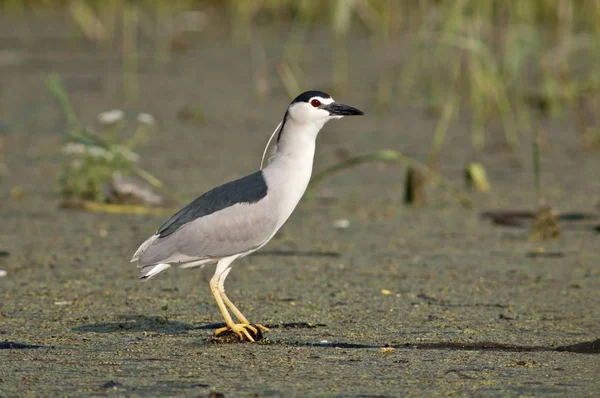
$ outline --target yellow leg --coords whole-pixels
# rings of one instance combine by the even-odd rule
[[[258,330],[249,324],[243,323],[236,324],[231,317],[224,302],[219,290],[219,281],[223,272],[225,272],[231,263],[235,258],[228,257],[230,258],[225,258],[219,261],[215,275],[211,278],[210,285],[211,291],[220,310],[227,326],[216,330],[214,335],[217,335],[225,331],[230,330],[237,334],[241,341],[245,338],[252,342],[255,341],[248,331],[249,328],[256,336]]]
[[[220,275],[218,285],[218,290],[225,304],[237,318],[242,324],[251,325],[247,318],[242,314],[240,310],[236,307],[228,297],[225,292],[224,285],[225,279],[232,268],[229,268]],[[270,330],[264,326],[259,324],[255,324],[256,327],[265,332]],[[254,332],[255,336],[258,333],[254,327],[248,327]]]

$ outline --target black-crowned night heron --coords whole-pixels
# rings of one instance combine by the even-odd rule
[[[305,192],[311,176],[317,135],[327,121],[349,115],[362,115],[361,110],[337,103],[328,94],[317,91],[307,91],[295,98],[288,107],[283,119],[271,137],[278,133],[276,150],[267,166],[254,173],[240,179],[219,186],[197,198],[174,215],[138,248],[131,261],[138,263],[143,279],[152,278],[172,266],[187,268],[217,263],[216,271],[210,282],[210,288],[227,326],[216,330],[215,335],[230,330],[236,333],[241,340],[253,341],[258,332],[257,327],[263,331],[269,330],[261,325],[252,325],[225,294],[224,283],[234,261],[259,249],[269,241],[289,217]],[[239,324],[233,321],[228,309],[238,318]]]

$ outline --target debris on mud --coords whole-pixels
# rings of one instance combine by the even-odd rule
[[[561,234],[558,222],[559,218],[558,213],[552,206],[546,203],[542,203],[539,207],[533,222],[529,236],[529,240],[536,241],[541,241],[557,239],[561,238]]]
[[[129,204],[136,204],[150,206],[159,206],[165,204],[165,198],[155,193],[150,189],[139,184],[131,180],[126,179],[120,175],[116,175],[110,182],[105,185],[105,192],[106,198],[109,203]]]
[[[527,221],[535,218],[537,214],[536,212],[527,210],[491,210],[479,213],[482,220],[490,220],[493,224],[505,226],[518,227],[523,227],[527,225]],[[562,222],[583,222],[600,219],[600,215],[592,213],[580,212],[567,212],[558,214],[558,220]]]

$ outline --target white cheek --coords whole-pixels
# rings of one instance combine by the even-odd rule
[[[298,104],[294,108],[290,110],[290,115],[292,119],[298,122],[304,122],[307,118],[309,114],[307,113],[311,110],[306,107],[302,105]]]
[[[303,107],[299,113],[300,114],[299,117],[300,121],[305,122],[310,120],[313,118],[314,118],[313,110],[312,109],[307,107]]]

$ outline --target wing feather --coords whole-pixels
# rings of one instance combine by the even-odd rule
[[[258,248],[267,243],[278,229],[278,217],[270,205],[268,196],[255,204],[239,203],[222,210],[203,217],[192,220],[168,235],[160,236],[149,244],[142,253],[137,255],[140,266],[158,263],[185,263],[201,259],[218,258],[247,252]]]
[[[157,233],[161,238],[170,235],[185,225],[197,219],[216,213],[236,204],[241,203],[255,203],[266,196],[268,190],[262,170],[244,177],[227,183],[213,189],[197,198],[179,211],[174,215],[158,229]]]

